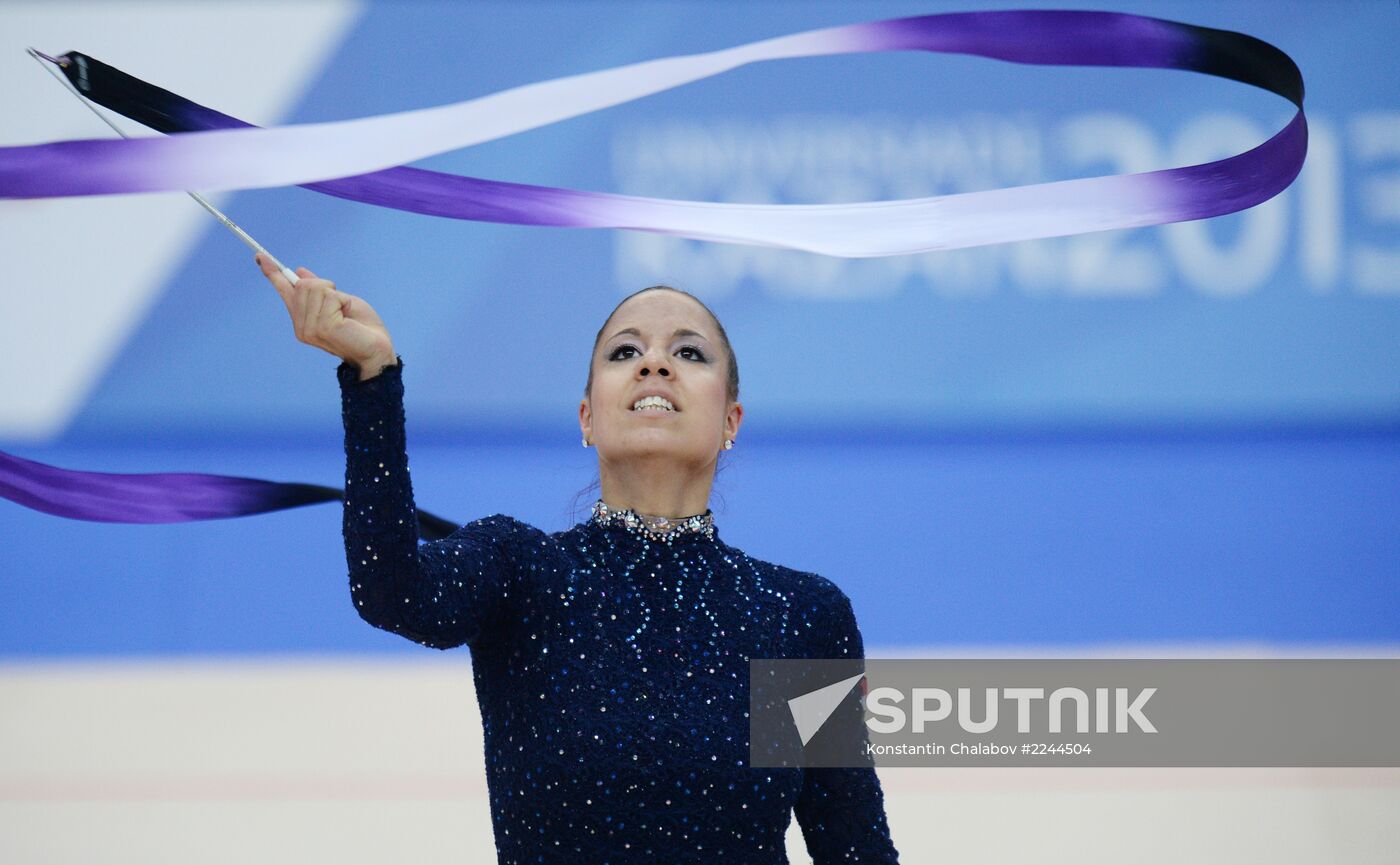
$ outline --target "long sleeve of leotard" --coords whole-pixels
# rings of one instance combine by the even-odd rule
[[[855,862],[894,865],[899,859],[891,838],[886,818],[882,787],[873,767],[808,767],[803,770],[803,785],[794,809],[814,865],[833,865]],[[849,598],[834,584],[825,581],[828,597],[825,604],[830,616],[830,627],[819,630],[820,644],[813,647],[811,658],[864,658],[863,642]],[[851,719],[833,718],[830,723],[860,723],[861,708],[853,702]]]
[[[351,595],[357,614],[370,624],[431,648],[447,649],[471,643],[516,620],[521,589],[517,554],[521,540],[539,531],[508,516],[497,514],[468,523],[446,538],[420,545],[406,447],[402,361],[361,382],[358,369],[347,363],[337,368],[345,433],[346,471],[343,529]]]

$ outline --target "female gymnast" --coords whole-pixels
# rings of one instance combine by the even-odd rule
[[[368,303],[301,267],[294,286],[262,255],[257,262],[285,302],[299,340],[338,356],[347,460],[343,526],[352,602],[364,621],[434,649],[468,646],[484,731],[486,773],[499,863],[786,863],[785,834],[794,811],[814,864],[897,862],[874,768],[757,768],[749,766],[749,658],[862,658],[863,642],[848,597],[828,579],[753,558],[722,541],[708,502],[720,451],[734,446],[742,421],[737,363],[724,329],[705,305],[688,293],[660,285],[624,298],[598,331],[578,415],[584,445],[596,447],[601,491],[588,520],[551,534],[501,513],[479,519],[420,547],[407,462],[400,360],[383,322]]]

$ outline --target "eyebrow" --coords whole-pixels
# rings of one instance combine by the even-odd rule
[[[685,328],[679,328],[672,333],[672,338],[683,336],[694,336],[709,340],[704,334]],[[615,339],[619,336],[626,334],[641,336],[640,331],[636,328],[626,328],[613,334],[608,341]]]

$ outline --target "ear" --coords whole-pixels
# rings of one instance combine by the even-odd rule
[[[726,415],[725,424],[725,437],[728,439],[736,439],[742,420],[744,410],[741,402],[736,402],[731,404]]]
[[[585,398],[580,401],[579,415],[579,419],[582,436],[586,439],[591,438],[592,433],[591,418],[591,409],[588,399]]]

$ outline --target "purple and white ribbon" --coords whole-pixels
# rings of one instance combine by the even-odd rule
[[[0,149],[0,198],[48,197],[193,189],[220,190],[299,185],[358,201],[453,218],[522,224],[642,230],[699,239],[795,249],[842,257],[897,255],[1197,219],[1246,209],[1275,195],[1290,184],[1302,166],[1307,144],[1300,73],[1288,56],[1269,44],[1242,34],[1122,13],[1043,10],[940,14],[843,26],[793,34],[702,54],[670,57],[531,84],[452,105],[346,121],[258,129],[130,77],[125,97],[106,104],[123,113],[159,118],[158,129],[188,134],[129,140],[84,140]],[[900,50],[969,54],[1022,63],[1182,69],[1234,79],[1277,93],[1300,108],[1280,132],[1250,151],[1211,163],[1133,174],[1088,178],[926,198],[841,204],[773,205],[680,201],[489,181],[393,166],[539,127],[706,78],[750,63],[788,58]],[[58,58],[79,90],[100,102],[104,76],[125,74],[80,54]]]
[[[690,238],[803,250],[841,257],[888,256],[1190,220],[1231,213],[1263,202],[1288,187],[1300,170],[1308,147],[1301,75],[1292,60],[1277,48],[1247,35],[1129,14],[1046,10],[942,14],[866,23],[798,33],[708,53],[665,58],[532,84],[452,105],[348,121],[258,129],[75,52],[56,59],[71,82],[87,97],[171,136],[163,138],[70,141],[0,149],[0,198],[35,198],[199,189],[210,191],[297,185],[351,200],[437,216],[516,224],[642,230]],[[1028,64],[1163,68],[1196,71],[1249,84],[1285,97],[1299,108],[1286,127],[1250,151],[1215,162],[1143,173],[1090,178],[928,198],[846,204],[768,205],[678,201],[508,183],[420,170],[402,163],[503,137],[694,82],[749,63],[786,58],[898,50],[968,54]],[[193,474],[116,475],[61,469],[0,453],[0,496],[37,510],[78,519],[136,523],[173,522],[240,516],[341,498],[339,489]],[[419,511],[423,536],[444,535],[453,525]]]

